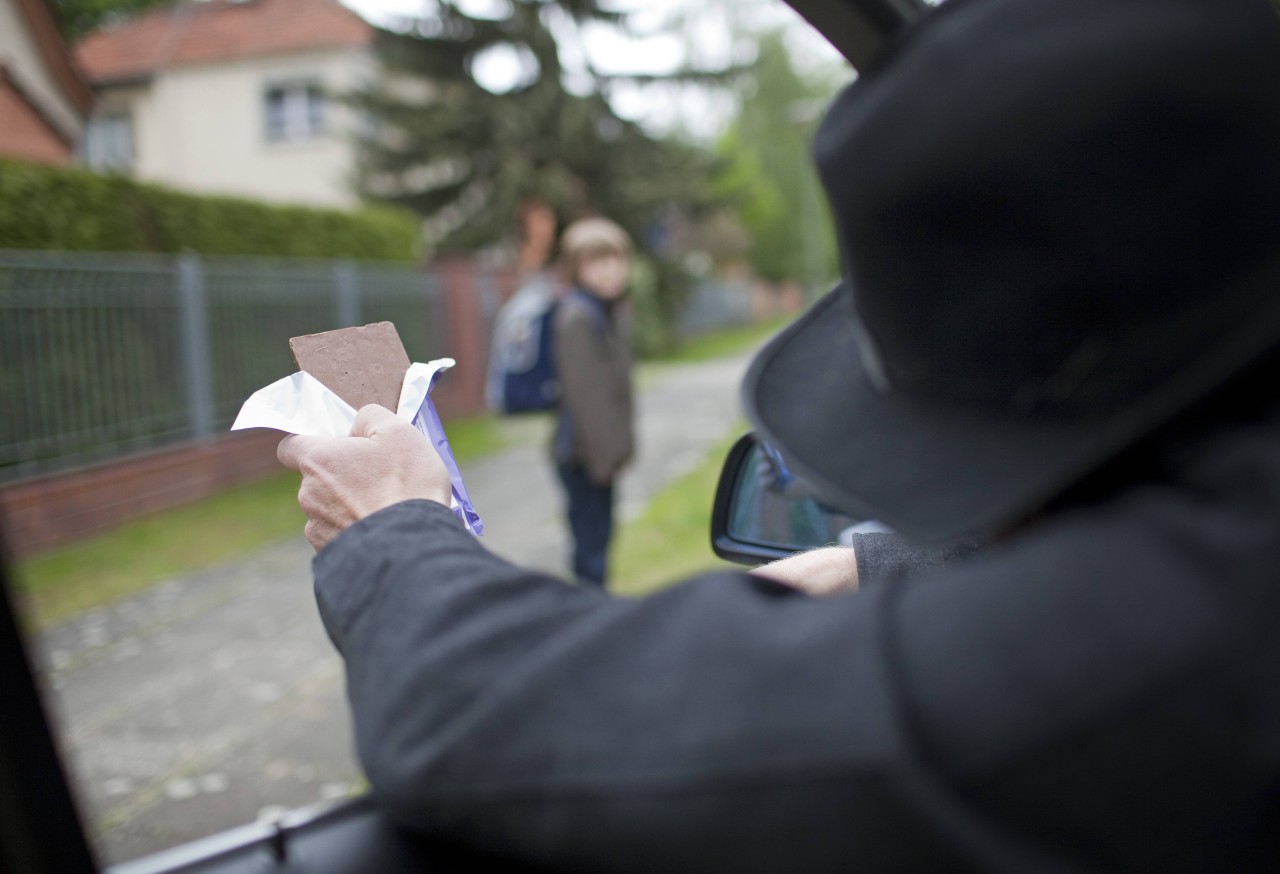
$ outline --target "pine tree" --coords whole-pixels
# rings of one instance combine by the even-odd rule
[[[593,70],[575,70],[574,91],[569,90],[557,42],[587,23],[621,24],[622,15],[602,8],[598,0],[511,0],[506,17],[494,20],[471,17],[449,0],[441,0],[436,15],[416,21],[409,30],[380,30],[377,48],[388,73],[382,81],[352,99],[374,123],[363,143],[360,182],[362,194],[409,208],[425,217],[428,240],[438,250],[475,250],[510,237],[520,202],[534,198],[550,203],[564,221],[589,213],[605,214],[624,225],[644,248],[660,216],[674,209],[698,211],[706,201],[705,184],[710,157],[692,146],[652,136],[614,111],[607,97],[616,81]],[[493,94],[478,83],[472,71],[478,55],[496,46],[516,47],[530,70],[526,80],[507,93]]]

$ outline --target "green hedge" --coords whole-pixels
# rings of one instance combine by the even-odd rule
[[[81,168],[55,168],[0,159],[0,248],[102,251],[177,252],[187,250],[210,255],[244,255],[414,261],[419,256],[419,221],[409,213],[383,207],[365,208],[355,212],[291,206],[276,206],[246,199],[191,194],[114,175],[101,175]]]

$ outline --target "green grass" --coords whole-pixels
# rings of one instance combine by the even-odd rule
[[[711,548],[709,535],[712,504],[723,461],[739,432],[709,452],[697,468],[663,488],[649,503],[638,517],[619,528],[611,556],[610,589],[616,594],[627,596],[645,595],[659,590],[684,577],[701,572],[737,566],[717,558]]]
[[[506,447],[507,441],[499,422],[489,415],[449,420],[445,423],[451,450],[456,459],[461,465],[502,450]]]
[[[653,363],[696,363],[730,356],[749,351],[759,346],[791,320],[787,318],[751,325],[720,330],[686,340],[673,352],[655,359]]]
[[[46,628],[84,610],[106,604],[168,578],[204,569],[267,544],[300,534],[306,519],[295,503],[299,476],[289,470],[270,479],[232,489],[195,503],[128,523],[115,530],[66,547],[18,561],[16,569],[17,584],[27,621],[36,628]],[[447,426],[452,450],[461,463],[498,451],[505,445],[500,428],[490,417],[452,420]]]
[[[298,478],[293,472],[284,472],[268,480],[238,487],[199,502],[127,523],[112,531],[63,548],[18,561],[17,582],[28,618],[41,629],[86,609],[108,603],[170,577],[209,566],[262,545],[301,532],[306,519],[296,505]]]

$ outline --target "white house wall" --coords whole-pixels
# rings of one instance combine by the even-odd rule
[[[313,79],[329,89],[350,89],[373,74],[373,58],[365,50],[346,50],[252,59],[160,71],[143,91],[124,90],[104,96],[101,112],[126,103],[132,106],[135,153],[134,176],[191,191],[244,196],[276,202],[350,208],[358,202],[351,186],[355,165],[352,112],[331,99],[326,108],[327,134],[317,139],[271,143],[266,137],[263,94],[269,83]]]
[[[71,103],[67,100],[40,52],[33,34],[14,0],[0,0],[0,63],[6,67],[29,97],[37,102],[49,120],[74,143],[82,129],[79,114]]]

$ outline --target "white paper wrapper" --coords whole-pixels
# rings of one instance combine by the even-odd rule
[[[256,391],[244,403],[230,430],[262,427],[300,435],[342,437],[348,436],[358,412],[307,372],[297,372]],[[451,507],[469,530],[478,535],[483,532],[483,524],[470,501],[438,416],[430,399],[430,390],[441,373],[455,365],[452,358],[441,358],[425,363],[411,363],[404,379],[396,412],[399,417],[417,426],[433,443],[450,472],[453,488]]]

